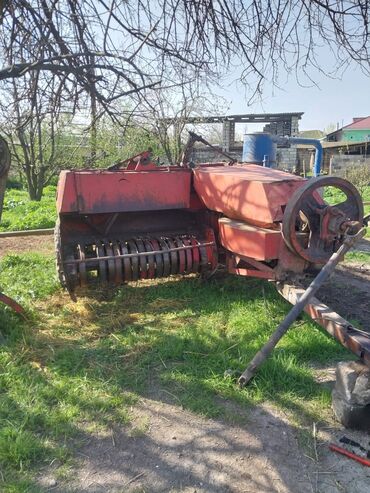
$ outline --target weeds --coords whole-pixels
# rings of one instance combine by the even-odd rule
[[[38,229],[54,227],[55,223],[56,213],[55,201],[56,187],[50,185],[44,189],[44,194],[40,202],[30,201],[26,190],[8,189],[5,195],[4,208],[0,226],[0,231],[10,231]]]

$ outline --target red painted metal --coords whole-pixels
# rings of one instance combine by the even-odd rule
[[[191,170],[177,167],[169,168],[158,168],[147,171],[132,171],[128,170],[106,171],[93,170],[83,171],[62,171],[58,187],[57,204],[58,213],[96,214],[101,213],[114,213],[189,208],[190,204],[190,192]]]
[[[226,263],[227,271],[231,274],[242,276],[254,277],[263,279],[268,280],[275,280],[275,271],[261,263],[245,257],[241,257],[233,254],[228,254],[226,258]]]
[[[22,306],[16,302],[13,298],[11,298],[3,293],[0,292],[0,302],[1,302],[7,305],[11,308],[17,313],[25,318],[25,312]]]
[[[331,443],[330,445],[329,443],[329,449],[340,454],[352,459],[360,463],[365,466],[370,467],[370,459],[365,458],[353,453],[342,447],[338,446],[335,444]]]
[[[234,166],[214,167],[199,167],[194,170],[194,188],[206,207],[211,210],[220,212],[230,218],[245,221],[256,226],[270,226],[282,220],[285,207],[292,194],[306,182],[303,178],[277,170],[266,168],[256,165],[238,165]]]
[[[232,220],[228,218],[219,218],[219,232],[220,242],[223,247],[231,252],[253,258],[259,261],[273,260],[278,258],[280,246],[282,241],[281,232],[278,230],[268,229],[251,225],[244,222]]]

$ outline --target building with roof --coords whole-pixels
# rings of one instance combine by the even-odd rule
[[[370,116],[365,117],[355,117],[351,123],[331,133],[326,136],[326,140],[329,142],[370,142]]]

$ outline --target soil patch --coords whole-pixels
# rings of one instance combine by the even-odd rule
[[[51,235],[35,236],[26,236],[10,237],[0,238],[0,258],[8,254],[19,254],[32,252],[36,252],[48,254],[52,254],[54,251],[54,239],[52,233]]]
[[[359,323],[362,329],[370,331],[370,265],[366,264],[349,263],[347,264],[341,264],[336,270],[334,274],[328,282],[318,291],[317,298],[329,306],[335,311],[355,325]]]
[[[109,434],[92,436],[78,452],[78,463],[71,473],[71,481],[59,482],[54,479],[52,469],[45,470],[39,485],[53,484],[52,492],[65,493],[69,492],[152,493],[233,493],[252,492],[301,493],[324,492],[329,493],[366,491],[370,474],[366,468],[352,461],[334,454],[328,450],[328,442],[343,434],[335,428],[319,430],[316,440],[310,444],[302,444],[303,439],[301,430],[293,426],[282,412],[265,405],[248,410],[239,409],[242,424],[234,425],[215,420],[207,420],[168,403],[143,398],[135,411],[135,420],[138,427],[130,430],[116,427]],[[360,438],[351,433],[351,438]]]

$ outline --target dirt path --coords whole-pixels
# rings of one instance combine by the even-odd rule
[[[135,411],[135,420],[138,427],[130,431],[125,428],[116,428],[106,435],[90,437],[78,453],[78,462],[70,474],[71,480],[67,482],[56,482],[50,469],[43,472],[40,486],[54,485],[50,491],[61,493],[119,493],[196,493],[314,493],[328,493],[368,491],[370,473],[362,466],[328,451],[328,441],[343,435],[340,431],[333,429],[319,431],[315,446],[310,448],[302,445],[302,432],[291,425],[283,413],[264,405],[249,411],[240,409],[241,424],[233,425],[214,420],[206,420],[169,403],[150,399],[142,399]],[[364,438],[351,433],[351,438]],[[135,431],[144,427],[145,431]]]
[[[349,263],[347,264],[341,264],[337,269],[332,277],[318,292],[317,298],[328,305],[349,321],[355,325],[359,323],[362,329],[370,331],[370,265],[366,265],[358,263]]]
[[[19,254],[31,252],[38,252],[42,253],[51,254],[54,252],[54,239],[52,233],[51,235],[41,236],[28,236],[10,237],[0,238],[0,258],[7,254],[11,253],[15,254]]]
[[[366,239],[362,239],[356,244],[356,248],[355,249],[359,251],[370,253],[370,241]]]

